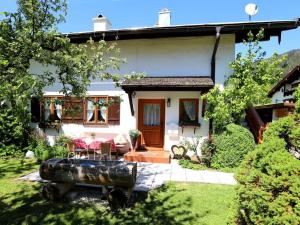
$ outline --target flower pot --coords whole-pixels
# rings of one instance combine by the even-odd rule
[[[131,142],[132,146],[132,151],[135,151],[137,147],[137,143],[138,137],[130,137]]]

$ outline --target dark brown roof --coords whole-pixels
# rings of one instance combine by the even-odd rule
[[[293,81],[291,80],[295,79],[300,76],[300,65],[297,66],[287,73],[270,91],[269,90],[268,97],[272,97],[273,94],[277,91],[284,85],[288,82]]]
[[[203,24],[181,25],[176,26],[160,27],[150,27],[126,29],[119,29],[106,31],[69,33],[64,35],[67,35],[73,43],[82,43],[87,41],[91,38],[95,40],[95,41],[100,40],[113,41],[118,40],[141,39],[149,39],[158,38],[177,37],[200,36],[208,36],[216,34],[216,28],[221,27],[221,34],[235,34],[235,42],[239,43],[246,39],[247,35],[250,30],[254,33],[256,33],[262,28],[264,28],[264,40],[269,40],[271,36],[276,36],[281,38],[281,32],[286,30],[295,29],[300,25],[300,18],[294,20],[276,21],[262,21],[256,22],[252,21],[248,22],[216,23]]]
[[[126,92],[135,91],[158,91],[163,90],[176,91],[180,90],[189,91],[193,91],[197,90],[202,91],[207,91],[215,85],[210,77],[198,76],[186,76],[184,77],[174,76],[170,77],[147,77],[134,80],[126,80],[120,85]]]
[[[261,105],[255,106],[252,108],[259,109],[270,109],[285,108],[293,108],[291,109],[295,108],[295,103],[288,102],[285,102],[281,103],[277,103],[271,104]]]

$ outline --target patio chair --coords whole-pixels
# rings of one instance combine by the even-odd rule
[[[111,152],[112,146],[111,142],[102,142],[100,146],[101,158],[102,158],[103,156],[106,161],[108,157],[109,160],[111,160]]]
[[[88,145],[88,153],[91,149],[93,151],[94,157],[94,161],[96,158],[96,153],[101,153],[99,152],[101,143],[100,141],[94,141]]]
[[[83,153],[87,154],[88,157],[88,148],[88,147],[85,141],[79,138],[73,140],[74,146],[74,148],[75,158],[77,154],[78,155],[81,157],[82,153]]]

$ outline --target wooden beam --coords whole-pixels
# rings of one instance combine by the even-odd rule
[[[134,116],[134,110],[132,98],[132,93],[134,92],[129,92],[127,93],[128,95],[130,105],[131,115]]]

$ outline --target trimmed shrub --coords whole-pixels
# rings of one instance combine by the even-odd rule
[[[225,131],[218,135],[214,135],[212,140],[212,144],[214,148],[214,154],[212,158],[211,166],[217,169],[229,167],[230,168],[238,167],[246,154],[250,151],[254,150],[255,144],[254,138],[250,131],[243,127],[238,125],[230,124],[226,126]]]
[[[238,183],[236,204],[237,206],[237,214],[235,218],[235,223],[242,224],[274,224],[272,225],[287,224],[296,225],[300,224],[300,161],[289,152],[289,148],[294,147],[299,150],[300,127],[299,118],[296,114],[278,120],[271,123],[264,134],[263,143],[256,148],[256,150],[248,154],[245,160],[241,165],[240,169],[236,176]]]
[[[235,223],[242,224],[274,224],[272,225],[287,224],[296,225],[300,224],[300,161],[291,156],[286,149],[286,142],[276,135],[257,147],[255,151],[249,153],[244,161],[241,165],[240,169],[236,177],[239,183],[237,190],[237,215]]]

